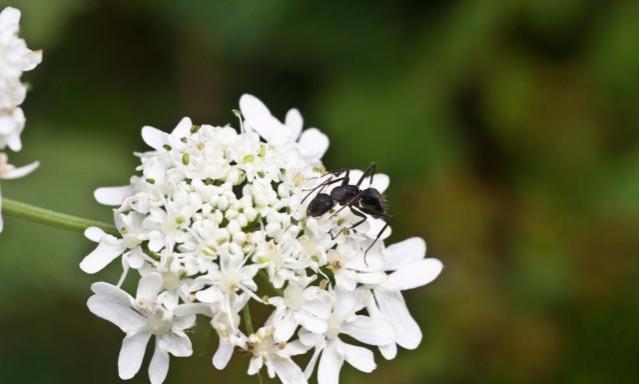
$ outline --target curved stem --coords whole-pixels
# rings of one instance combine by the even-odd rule
[[[117,230],[114,225],[98,221],[87,219],[42,208],[10,199],[2,198],[2,213],[12,216],[26,219],[30,221],[47,225],[67,230],[82,232],[89,227],[98,227],[108,233],[115,235],[119,235]]]

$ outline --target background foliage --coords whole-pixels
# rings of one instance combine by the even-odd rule
[[[146,123],[169,131],[184,114],[199,122],[235,122],[231,111],[243,91],[264,99],[280,117],[290,105],[301,109],[309,125],[321,127],[333,139],[326,162],[330,168],[363,167],[371,160],[394,179],[388,196],[395,215],[393,240],[419,234],[428,240],[430,255],[443,259],[447,267],[438,281],[407,296],[426,335],[418,351],[401,351],[397,359],[387,363],[378,356],[379,368],[374,377],[343,369],[343,382],[443,383],[630,382],[638,379],[639,342],[639,1],[483,0],[366,2],[230,1],[20,0],[5,2],[23,9],[23,33],[32,48],[44,48],[44,62],[25,78],[34,86],[24,106],[28,118],[24,151],[13,157],[19,164],[39,158],[43,166],[30,178],[1,185],[5,196],[107,221],[111,212],[94,204],[91,191],[98,186],[125,184],[136,163],[131,151],[145,149],[138,132]],[[122,335],[115,327],[91,315],[84,304],[94,277],[85,276],[76,266],[92,245],[76,233],[67,233],[8,218],[0,243],[0,383],[117,383],[116,360]],[[209,365],[217,340],[203,325],[194,341],[196,357],[172,360],[168,382],[259,382],[244,375],[248,360],[238,357],[224,375]],[[113,282],[121,269],[116,264],[96,278]],[[148,382],[143,372],[133,382]]]

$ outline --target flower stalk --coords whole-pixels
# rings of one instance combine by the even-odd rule
[[[252,318],[250,310],[248,303],[243,309],[243,314],[246,330],[249,335],[254,334],[255,332],[252,321]]]
[[[118,236],[118,232],[114,225],[102,222],[62,213],[20,202],[12,199],[2,198],[2,212],[8,215],[25,219],[33,222],[47,225],[66,230],[81,232],[90,227],[98,227],[106,232]]]

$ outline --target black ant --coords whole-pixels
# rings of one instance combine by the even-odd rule
[[[332,177],[323,182],[311,190],[311,192],[303,198],[302,203],[312,194],[319,189],[317,195],[312,199],[307,208],[307,215],[313,217],[319,217],[330,211],[334,207],[336,203],[341,205],[342,207],[331,215],[332,218],[344,209],[348,207],[353,214],[361,218],[360,220],[347,229],[353,230],[367,220],[366,214],[385,221],[385,225],[377,235],[375,239],[365,251],[365,258],[368,252],[381,236],[389,225],[388,220],[392,217],[386,210],[384,197],[378,190],[372,187],[361,190],[360,187],[362,183],[370,173],[370,183],[372,184],[375,173],[376,167],[375,163],[371,163],[367,169],[362,175],[356,184],[350,184],[350,170],[343,171],[331,172]],[[341,184],[331,190],[330,194],[321,192],[324,188],[341,181]],[[344,176],[334,178],[334,176],[338,176],[344,172]]]

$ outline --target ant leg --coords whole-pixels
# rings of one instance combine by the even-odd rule
[[[374,175],[376,171],[376,164],[372,162],[360,178],[356,186],[359,187],[369,173],[370,173],[370,182],[372,185]]]
[[[359,226],[367,220],[367,216],[366,216],[360,211],[356,209],[352,206],[348,206],[353,214],[361,218],[362,219],[347,229],[352,230]],[[334,240],[342,234],[342,230],[341,230],[335,235],[334,236],[331,232],[331,240]]]
[[[392,216],[388,214],[378,218],[385,220],[385,224],[382,228],[377,235],[375,239],[367,249],[366,248],[365,254],[365,256],[368,252],[381,236],[386,229],[387,229],[389,225],[389,221],[392,217]]]
[[[350,230],[352,230],[359,226],[367,220],[367,216],[365,215],[360,211],[351,206],[350,209],[353,214],[361,218],[362,219],[348,228]]]
[[[364,252],[364,260],[366,265],[368,265],[366,258],[368,253],[375,243],[379,240],[381,236],[387,228],[388,228],[389,224],[387,221],[381,230],[380,230],[375,239]]]
[[[363,193],[363,191],[360,191],[352,198],[347,202],[343,206],[330,216],[331,218],[336,216],[338,214],[343,210],[348,207],[352,207],[354,204],[359,198]]]
[[[342,186],[348,185],[350,182],[350,170],[346,170],[345,173],[344,179],[342,183]]]

